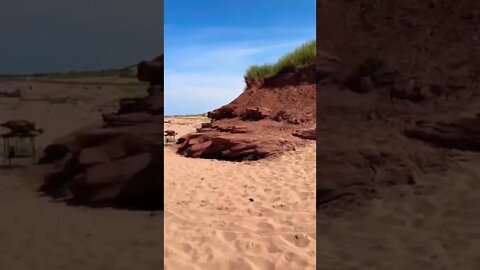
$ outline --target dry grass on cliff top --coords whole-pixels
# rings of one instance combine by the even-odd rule
[[[245,76],[248,81],[262,81],[267,78],[271,77],[282,71],[290,69],[295,69],[307,66],[314,65],[316,60],[316,40],[312,40],[305,43],[293,51],[281,57],[277,62],[273,64],[255,65],[250,67],[247,71]]]

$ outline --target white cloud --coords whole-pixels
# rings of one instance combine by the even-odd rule
[[[165,73],[166,77],[165,82],[165,98],[177,98],[180,96],[183,98],[187,97],[190,98],[212,98],[217,99],[232,98],[232,93],[238,93],[242,91],[244,87],[243,77],[239,74],[231,73],[216,74],[201,72],[177,72],[166,70]]]
[[[173,42],[169,42],[168,32],[173,30],[167,26],[165,62],[165,108],[166,114],[188,113],[199,113],[211,110],[228,103],[238,96],[244,89],[244,83],[243,76],[247,68],[252,65],[274,62],[281,56],[309,39],[307,35],[285,35],[285,29],[281,38],[272,38],[272,32],[282,33],[281,29],[262,30],[267,36],[252,36],[252,32],[259,34],[253,29],[225,29],[221,28],[205,29],[183,33],[181,39],[185,40],[181,42],[175,37],[170,37]],[[243,39],[237,41],[218,39],[204,38],[225,34],[240,33],[241,31]],[[179,106],[186,107],[178,109]]]
[[[167,66],[171,67],[177,70],[199,70],[208,71],[213,73],[229,71],[244,72],[250,65],[257,64],[261,64],[274,61],[285,52],[288,51],[302,43],[303,41],[296,40],[294,41],[286,41],[276,44],[265,44],[261,45],[255,44],[244,45],[228,44],[224,44],[215,46],[205,45],[199,45],[187,47],[169,51],[165,56]]]
[[[243,77],[238,74],[216,74],[201,72],[174,72],[166,69],[165,92],[165,111],[167,115],[172,114],[178,114],[201,113],[215,109],[235,99],[244,89]]]

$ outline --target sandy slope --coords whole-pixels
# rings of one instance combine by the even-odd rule
[[[283,269],[314,269],[316,240],[315,227],[315,145],[313,144],[292,153],[288,153],[280,158],[250,163],[236,163],[210,160],[185,158],[175,154],[173,146],[165,147],[165,262],[166,269]],[[165,129],[175,129],[180,135],[194,131],[195,120],[175,119],[175,123],[166,125]]]
[[[44,270],[69,269],[154,270],[161,268],[163,244],[162,219],[159,214],[146,212],[133,212],[108,209],[94,209],[67,206],[61,203],[53,203],[47,198],[40,197],[34,191],[42,177],[23,168],[13,169],[0,167],[0,270]],[[103,86],[99,89],[90,85],[86,89],[80,84],[50,84],[30,82],[2,82],[0,88],[19,87],[23,89],[24,96],[22,100],[9,98],[0,98],[0,122],[20,118],[32,120],[45,129],[45,133],[38,138],[38,148],[40,149],[55,138],[82,127],[96,123],[100,120],[100,108],[110,111],[116,109],[116,101],[119,97],[135,94],[121,86]]]
[[[321,236],[318,242],[318,254],[322,261],[318,262],[318,269],[333,270],[368,269],[416,270],[429,269],[455,269],[470,270],[479,269],[480,261],[480,229],[480,210],[478,206],[480,202],[480,169],[477,162],[473,159],[460,162],[447,175],[430,175],[421,180],[425,184],[423,188],[414,192],[408,188],[401,192],[373,201],[366,207],[354,211],[339,218],[318,214],[317,228]]]
[[[108,209],[91,209],[80,207],[70,207],[60,203],[52,203],[46,198],[40,198],[32,191],[33,187],[25,185],[25,177],[20,177],[20,171],[0,172],[0,261],[2,270],[61,269],[83,270],[88,269],[117,269],[132,270],[137,269],[154,270],[159,269],[162,264],[161,252],[162,244],[161,216],[145,212],[137,212],[119,211]]]

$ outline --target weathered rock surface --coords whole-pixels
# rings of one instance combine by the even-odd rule
[[[151,114],[156,115],[161,115],[163,118],[164,112],[163,110],[164,106],[164,100],[163,85],[160,85],[156,84],[149,87],[148,92],[148,96],[145,100],[147,107],[146,111]]]
[[[305,139],[312,140],[316,140],[317,132],[316,128],[314,129],[300,131],[296,131],[291,134],[294,136],[299,137]]]
[[[153,85],[163,85],[164,77],[164,72],[163,68],[164,60],[163,54],[162,56],[158,57],[151,61],[143,61],[139,63],[137,71],[138,78],[140,81],[149,82]]]
[[[317,79],[322,79],[334,73],[338,70],[339,67],[340,59],[333,55],[327,52],[319,50],[318,52],[317,50],[317,60],[316,65]]]
[[[247,108],[240,116],[242,120],[247,121],[258,121],[266,118],[270,116],[272,111],[266,108],[256,107],[253,108]]]
[[[146,113],[154,115],[163,115],[163,86],[158,84],[154,84],[149,87],[147,91],[148,95],[143,98],[126,98],[119,101],[120,108],[117,114],[120,115],[136,113]]]
[[[216,120],[229,118],[233,118],[237,117],[237,113],[236,115],[234,108],[229,107],[227,106],[223,106],[223,107],[207,113],[208,118],[213,119],[211,120]]]
[[[315,70],[313,66],[297,70],[283,72],[261,82],[250,82],[247,89],[238,97],[230,103],[220,108],[208,113],[208,117],[212,119],[212,124],[207,124],[197,129],[197,134],[191,134],[179,139],[180,146],[177,152],[188,157],[203,158],[211,158],[229,160],[259,159],[296,149],[295,147],[306,143],[305,136],[294,136],[294,131],[300,129],[311,129],[316,126],[315,83]],[[310,140],[316,137],[308,136]]]
[[[450,148],[462,150],[480,152],[480,117],[473,117],[471,118],[466,118],[456,119],[450,122],[426,122],[428,123],[420,122],[414,127],[406,130],[405,133],[407,136],[421,140],[431,144],[446,148]]]
[[[462,155],[462,150],[479,151],[478,130],[479,120],[469,115],[477,114],[480,102],[478,73],[480,69],[478,39],[479,20],[474,19],[480,10],[479,1],[393,1],[368,0],[356,1],[342,0],[336,1],[318,0],[317,5],[317,16],[318,62],[317,98],[318,118],[317,195],[317,205],[321,213],[336,215],[376,197],[391,195],[394,189],[419,194],[428,188],[422,181],[428,173],[445,173],[455,162],[454,156]],[[391,189],[392,185],[400,188]]]
[[[147,97],[136,99],[121,99],[118,114],[103,114],[104,125],[78,131],[46,147],[41,162],[54,164],[56,168],[46,176],[44,183],[40,189],[48,195],[65,199],[71,203],[93,206],[109,206],[133,209],[155,210],[163,209],[163,149],[158,146],[163,140],[163,56],[151,61],[140,63],[138,67],[138,76],[140,80],[151,82]]]
[[[47,146],[44,150],[44,152],[42,157],[39,162],[43,164],[47,163],[51,163],[58,160],[62,160],[70,151],[69,147],[64,144],[55,144],[55,143]]]
[[[295,149],[295,143],[281,138],[271,138],[273,137],[263,138],[253,133],[231,133],[220,131],[213,131],[209,130],[205,132],[201,131],[195,134],[188,136],[178,150],[178,153],[190,157],[197,157],[228,160],[234,160],[238,161],[245,160],[255,160]]]
[[[141,112],[145,111],[148,107],[145,101],[145,98],[122,98],[124,99],[120,99],[119,104],[120,108],[119,109],[118,114],[127,114],[132,113]]]
[[[140,154],[120,159],[113,159],[106,162],[95,164],[87,167],[84,173],[78,175],[78,177],[74,177],[70,183],[71,190],[76,196],[76,200],[81,201],[87,201],[92,204],[99,204],[108,203],[110,199],[120,196],[120,191],[124,185],[128,185],[130,181],[135,181],[134,177],[148,166],[151,160],[149,153]],[[81,164],[85,166],[86,164]]]
[[[148,143],[147,141],[132,135],[119,135],[109,139],[100,145],[84,148],[80,151],[78,159],[81,166],[87,166],[94,165],[120,159],[147,151],[148,149]]]

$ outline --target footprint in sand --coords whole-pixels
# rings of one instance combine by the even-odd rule
[[[263,245],[260,243],[255,241],[251,241],[238,239],[236,241],[235,239],[234,246],[236,247],[238,251],[242,252],[246,252],[252,254],[257,254],[261,253],[263,249]]]
[[[228,269],[237,270],[249,270],[254,269],[252,265],[244,258],[237,258],[237,259],[230,261],[229,264]]]
[[[257,224],[258,227],[260,232],[265,232],[272,231],[274,230],[274,226],[271,224],[267,222],[261,222]]]
[[[206,247],[206,248],[199,250],[198,251],[197,263],[207,263],[212,261],[215,259],[212,248],[210,247]]]
[[[186,243],[182,243],[178,244],[178,249],[185,253],[187,253],[191,251],[192,250],[192,246],[190,244]]]
[[[298,247],[303,248],[308,246],[311,241],[310,240],[308,237],[308,236],[301,234],[291,234],[293,235],[288,235],[283,237],[285,240]]]
[[[222,232],[222,238],[227,241],[230,242],[234,240],[238,237],[238,234],[234,232],[230,232],[226,231],[227,232]]]

